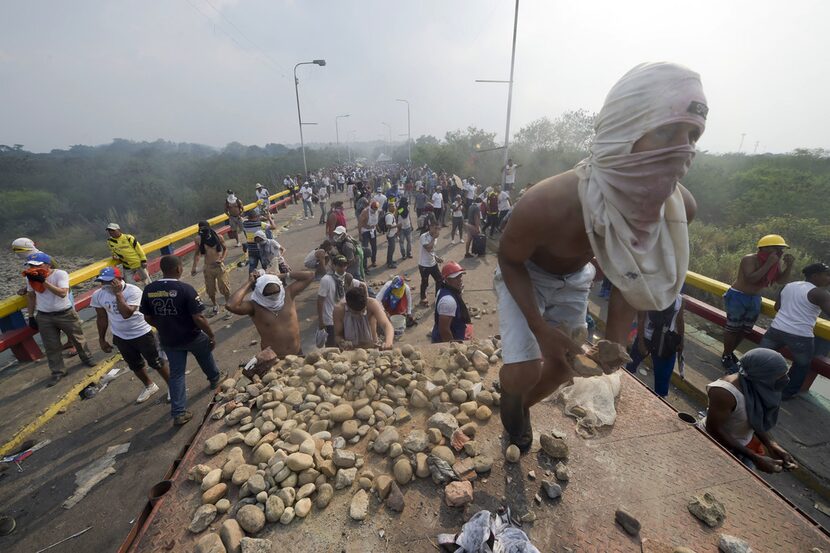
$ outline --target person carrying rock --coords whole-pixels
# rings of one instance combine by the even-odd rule
[[[279,357],[301,354],[301,348],[299,324],[296,309],[295,299],[314,279],[314,273],[309,271],[295,272],[285,275],[263,274],[252,272],[244,285],[233,293],[227,307],[231,313],[250,316],[259,335],[261,350],[270,347]],[[291,284],[285,285],[281,277],[292,278]]]
[[[81,321],[72,302],[70,292],[69,276],[67,272],[59,269],[53,269],[51,257],[44,253],[38,252],[28,256],[23,274],[27,279],[27,311],[29,315],[29,326],[39,330],[52,376],[48,386],[53,386],[59,382],[61,378],[67,375],[62,354],[63,348],[59,332],[63,331],[76,348],[83,363],[91,368],[96,365],[85,339],[81,325]]]
[[[92,294],[90,306],[96,310],[96,322],[101,350],[107,353],[112,352],[113,347],[106,339],[107,328],[111,327],[113,343],[130,369],[143,384],[144,388],[135,403],[143,403],[159,390],[158,386],[148,375],[145,369],[145,363],[158,372],[167,384],[169,380],[169,368],[162,357],[157,336],[139,309],[143,292],[137,286],[125,282],[119,269],[115,267],[107,267],[101,270],[96,281],[104,284]]]
[[[472,336],[472,328],[470,314],[462,297],[463,285],[462,279],[466,271],[457,263],[452,261],[445,264],[441,269],[442,285],[437,295],[434,316],[434,325],[431,336],[432,343],[436,343],[469,340]]]
[[[698,73],[673,63],[644,63],[627,72],[611,89],[595,122],[595,138],[589,156],[570,171],[546,179],[527,190],[522,201],[516,203],[500,242],[494,285],[498,298],[504,365],[499,373],[502,391],[500,414],[510,442],[526,452],[533,440],[529,409],[572,377],[571,357],[582,351],[573,338],[585,334],[588,294],[594,275],[593,257],[614,285],[608,311],[606,339],[624,345],[636,311],[663,310],[674,301],[683,284],[689,261],[688,224],[697,209],[692,195],[679,184],[695,156],[695,144],[703,132],[708,109]]]
[[[333,311],[335,339],[336,343],[341,349],[346,350],[357,348],[378,348],[386,350],[391,349],[394,338],[394,329],[381,304],[378,300],[368,297],[366,291],[361,288],[352,288],[345,293],[345,301],[338,304]],[[380,325],[383,335],[382,343],[378,336],[378,329]]]
[[[191,268],[191,277],[196,274],[199,260],[204,255],[203,275],[207,294],[213,306],[208,316],[214,316],[219,312],[219,307],[216,301],[216,289],[225,297],[226,304],[230,296],[229,281],[224,262],[228,252],[222,237],[211,228],[208,222],[203,220],[198,223],[198,232],[194,240],[196,247]]]
[[[789,247],[781,235],[770,234],[761,238],[757,244],[758,252],[743,257],[740,263],[736,279],[723,297],[727,320],[724,332],[723,343],[724,347],[721,360],[723,368],[731,373],[738,360],[734,353],[744,336],[751,331],[761,312],[761,291],[775,283],[784,284],[788,281],[793,267],[794,257],[790,254],[784,254],[784,249]]]
[[[169,362],[169,379],[168,383],[171,399],[171,415],[175,425],[183,425],[192,419],[192,413],[187,410],[186,379],[185,375],[188,353],[192,353],[209,382],[211,389],[216,389],[222,377],[212,353],[216,342],[215,335],[203,314],[204,306],[196,290],[190,285],[180,281],[183,270],[180,258],[174,255],[164,255],[159,262],[164,277],[144,288],[139,310],[147,322],[157,329],[162,348]]]
[[[796,469],[797,465],[793,457],[776,442],[769,433],[777,422],[782,393],[789,381],[787,363],[782,355],[770,349],[757,348],[748,352],[738,361],[738,373],[728,375],[707,385],[708,404],[707,415],[696,424],[749,467],[770,473]]]

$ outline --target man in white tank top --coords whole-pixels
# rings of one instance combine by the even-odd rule
[[[756,348],[743,356],[738,364],[740,371],[736,374],[730,374],[707,385],[708,408],[706,417],[698,422],[698,426],[747,465],[769,473],[795,469],[797,465],[793,457],[776,442],[769,432],[775,426],[781,401],[781,391],[788,383],[786,360],[777,352],[762,348]]]
[[[790,399],[798,393],[808,373],[814,352],[814,336],[813,329],[822,310],[826,311],[830,310],[830,292],[826,289],[830,282],[830,266],[823,263],[813,263],[802,270],[806,280],[793,282],[783,286],[775,305],[777,313],[760,344],[763,347],[780,351],[785,345],[790,351],[793,362],[789,372],[790,382],[783,391],[783,399]]]

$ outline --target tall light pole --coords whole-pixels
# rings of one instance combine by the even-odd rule
[[[507,108],[505,137],[504,148],[504,158],[503,165],[506,166],[509,158],[510,124],[511,114],[512,94],[516,47],[517,27],[519,8],[519,0],[516,0],[515,5],[512,44],[510,74],[509,80],[476,80],[476,82],[505,83],[509,84]],[[502,186],[503,188],[506,175],[502,169]]]
[[[407,100],[403,99],[396,99],[396,101],[405,103],[407,108],[407,134],[408,156],[408,162],[411,167],[411,129],[410,108],[410,104]]]
[[[303,128],[298,90],[297,66],[309,64],[314,64],[322,67],[326,65],[326,61],[323,59],[318,59],[308,62],[303,62],[297,63],[294,67],[294,78],[296,102],[297,102],[298,118],[302,152],[304,167],[304,179],[308,174],[306,156],[304,147]]]
[[[356,137],[356,131],[352,130],[347,137],[347,144],[348,160],[350,164],[352,160],[351,149],[351,143]]]
[[[391,150],[392,136],[391,127],[388,123],[384,122],[381,122],[381,124],[387,127],[389,138],[388,146],[387,150],[387,154],[391,159]]]
[[[340,154],[341,154],[339,146],[339,131],[338,120],[341,118],[347,118],[351,115],[350,114],[346,114],[344,115],[340,115],[335,117],[336,129],[336,139],[337,149],[338,163],[340,163]]]

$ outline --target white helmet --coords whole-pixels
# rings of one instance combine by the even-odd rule
[[[16,239],[12,242],[11,247],[12,251],[22,257],[25,257],[33,253],[37,253],[39,251],[36,247],[34,243],[31,239],[24,237]]]

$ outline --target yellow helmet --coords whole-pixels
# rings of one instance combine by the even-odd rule
[[[770,234],[761,238],[758,242],[757,246],[758,248],[765,247],[773,246],[784,247],[789,247],[782,236],[775,234]]]

